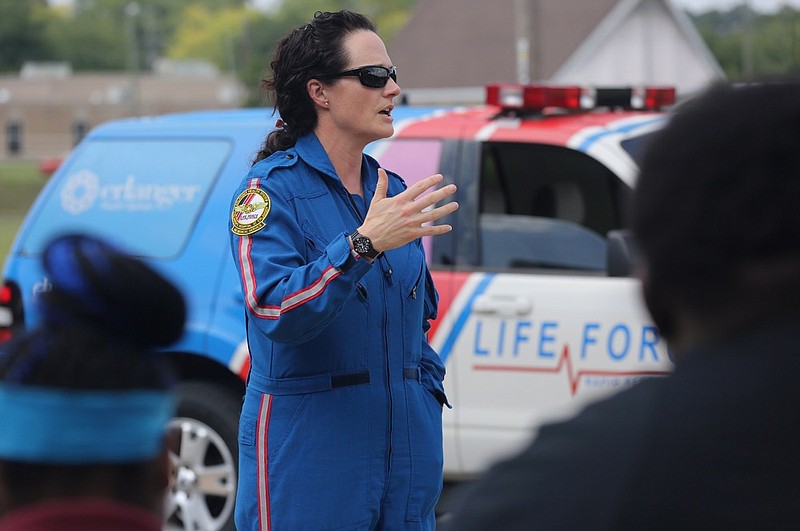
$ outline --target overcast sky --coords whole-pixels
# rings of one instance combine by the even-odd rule
[[[703,12],[714,9],[725,10],[735,6],[747,3],[754,9],[767,12],[773,12],[785,5],[790,5],[800,9],[800,0],[672,0],[676,5],[694,13]]]
[[[751,7],[760,11],[773,12],[784,5],[791,5],[800,9],[800,0],[671,0],[677,5],[694,13],[707,11],[713,9],[725,10],[737,5],[741,5],[748,2]],[[253,5],[268,8],[274,5],[281,0],[249,0]],[[73,0],[48,0],[52,4],[69,4]]]
[[[767,12],[773,12],[785,5],[791,5],[800,9],[800,0],[671,0],[677,5],[691,12],[695,13],[708,11],[713,9],[726,10],[737,5],[741,5],[746,2],[754,9]],[[268,7],[273,5],[281,0],[249,0],[256,6]]]

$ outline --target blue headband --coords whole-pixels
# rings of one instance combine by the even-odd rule
[[[17,461],[58,464],[74,464],[117,463],[142,461],[156,456],[163,446],[166,425],[174,413],[174,397],[171,392],[152,390],[105,391],[101,390],[69,390],[32,386],[0,384],[0,458]]]

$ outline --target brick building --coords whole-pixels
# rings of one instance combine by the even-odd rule
[[[71,73],[67,65],[50,65],[45,67],[23,69],[20,75],[0,76],[0,160],[17,159],[36,160],[64,154],[91,128],[108,120],[125,117],[154,115],[200,109],[233,108],[241,106],[245,98],[245,91],[232,75],[218,73],[208,68],[171,68],[163,66],[153,73]]]

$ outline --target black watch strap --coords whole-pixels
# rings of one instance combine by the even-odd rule
[[[353,250],[360,255],[370,260],[374,260],[379,257],[382,253],[378,251],[374,248],[370,239],[356,230],[349,235],[353,246]]]

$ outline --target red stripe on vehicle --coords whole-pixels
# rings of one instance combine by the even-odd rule
[[[470,276],[470,273],[462,272],[436,271],[432,271],[432,275],[435,287],[439,296],[437,318],[436,320],[431,321],[431,327],[428,333],[428,339],[431,340],[434,338],[439,325],[447,314],[455,297],[460,291]]]

